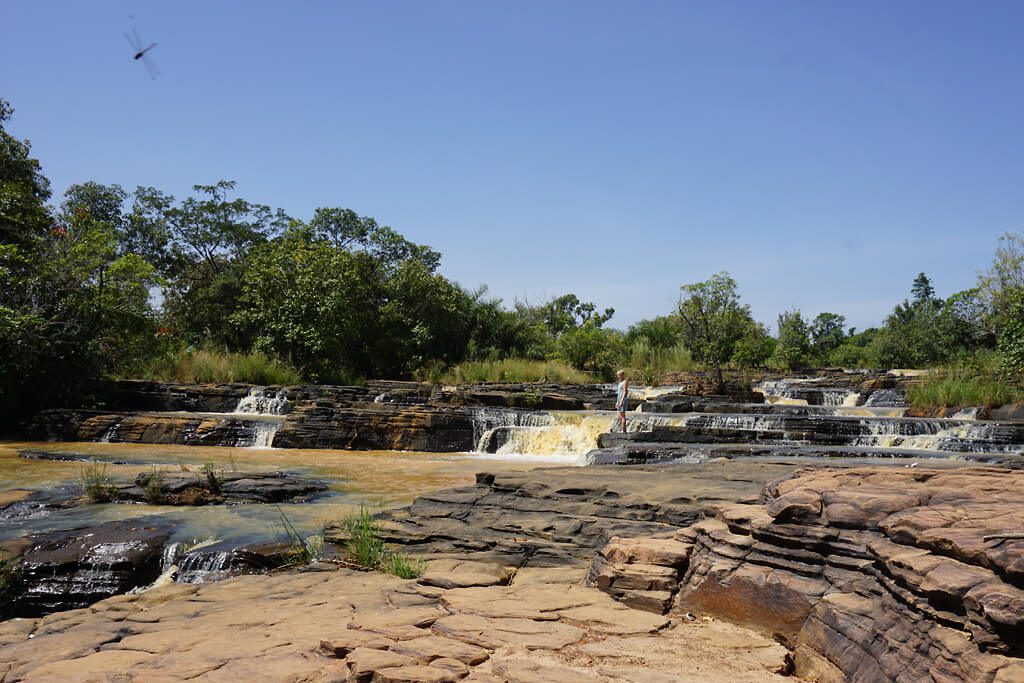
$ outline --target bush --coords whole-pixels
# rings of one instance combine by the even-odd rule
[[[301,565],[308,564],[323,557],[323,534],[305,537],[298,531],[279,505],[278,510],[283,531],[289,546],[287,553],[287,565]]]
[[[157,359],[150,363],[143,373],[143,378],[158,381],[193,383],[222,383],[241,382],[262,385],[278,385],[297,384],[303,381],[300,373],[283,361],[258,352],[235,353],[204,349],[198,350],[183,349]]]

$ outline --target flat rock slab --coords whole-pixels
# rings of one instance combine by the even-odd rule
[[[501,647],[514,646],[530,650],[539,649],[559,650],[582,639],[585,633],[581,628],[557,622],[541,622],[528,619],[514,618],[493,618],[464,614],[454,614],[438,620],[431,628],[435,633],[450,638],[493,650]]]

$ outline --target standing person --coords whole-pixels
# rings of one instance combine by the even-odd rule
[[[618,381],[616,405],[621,430],[624,434],[626,431],[626,412],[628,408],[628,390],[629,384],[627,379],[625,379],[625,374],[623,370],[619,370],[616,374]]]

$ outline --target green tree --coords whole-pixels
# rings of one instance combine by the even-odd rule
[[[806,365],[811,347],[810,338],[808,327],[799,310],[784,312],[778,316],[778,342],[773,354],[774,361],[781,367],[787,369],[801,368]]]
[[[832,351],[840,346],[844,342],[846,320],[844,316],[829,312],[822,312],[817,315],[811,323],[809,328],[812,352],[818,360],[824,362]]]
[[[630,327],[626,335],[626,343],[632,344],[641,339],[645,340],[651,349],[668,349],[678,346],[681,341],[680,323],[677,316],[660,316],[652,319],[639,321]]]
[[[978,297],[987,306],[989,314],[985,321],[988,331],[995,335],[1001,335],[1003,325],[1013,314],[1019,292],[1024,291],[1024,234],[1014,233],[1006,233],[1000,237],[992,266],[989,270],[979,274],[978,287]]]
[[[575,294],[570,293],[555,298],[539,308],[539,314],[551,336],[556,338],[565,332],[589,325],[599,328],[614,316],[614,308],[608,308],[602,313],[598,311],[596,305],[591,302],[581,302]]]
[[[179,337],[192,344],[210,343],[234,350],[247,350],[254,342],[233,322],[242,290],[242,278],[247,269],[245,260],[251,250],[282,230],[290,222],[283,212],[239,198],[229,197],[235,188],[235,182],[222,180],[212,185],[194,185],[194,195],[178,202],[172,197],[152,188],[140,188],[135,192],[132,210],[125,222],[126,245],[155,265],[164,277],[163,307],[169,323]]]
[[[617,331],[602,329],[594,322],[590,322],[564,332],[556,342],[556,356],[573,367],[610,379],[614,373],[615,367],[624,354],[625,346],[622,334]]]
[[[764,366],[765,362],[772,356],[776,346],[776,341],[769,334],[764,325],[751,320],[746,326],[743,336],[736,342],[731,360],[736,365],[742,368],[755,368]]]
[[[735,281],[724,270],[705,281],[682,286],[682,297],[678,309],[683,340],[696,360],[715,369],[719,388],[724,386],[722,367],[733,355],[735,344],[743,335],[751,319],[748,306],[740,304]]]

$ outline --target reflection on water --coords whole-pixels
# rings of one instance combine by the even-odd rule
[[[282,449],[259,450],[240,448],[96,443],[50,443],[0,442],[0,506],[9,492],[19,489],[42,491],[76,488],[83,462],[21,458],[16,454],[18,449],[77,454],[109,463],[107,473],[115,482],[127,482],[155,468],[197,470],[208,462],[218,469],[262,472],[284,470],[329,483],[329,492],[309,503],[283,504],[279,507],[300,531],[314,534],[325,524],[339,520],[360,505],[395,507],[410,503],[417,496],[442,489],[472,484],[476,472],[521,470],[554,464],[539,458],[534,461],[484,461],[472,454],[450,454]],[[160,514],[177,522],[173,541],[191,542],[209,539],[253,541],[277,539],[280,533],[280,513],[277,506],[261,504],[179,507],[123,504],[88,504],[69,509],[35,510],[26,506],[0,520],[0,540],[38,532],[68,529],[114,520]]]

